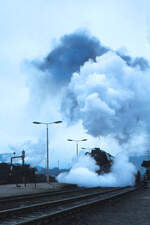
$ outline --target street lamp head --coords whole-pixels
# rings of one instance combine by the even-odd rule
[[[82,140],[76,139],[66,139],[69,141],[74,141],[78,142],[83,141],[87,141],[87,139],[80,139]]]
[[[52,123],[58,124],[64,122],[62,121],[56,121]]]
[[[64,122],[62,121],[49,122],[42,122],[34,121],[31,123],[36,124],[46,124],[44,125],[52,124],[58,124]]]
[[[34,121],[31,123],[36,124],[41,124],[41,122]]]
[[[80,141],[87,141],[87,139],[83,139]]]

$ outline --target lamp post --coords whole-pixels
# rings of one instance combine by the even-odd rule
[[[69,141],[74,141],[76,144],[76,155],[78,159],[78,146],[79,142],[83,141],[87,141],[87,139],[66,139]]]
[[[47,149],[47,161],[46,176],[46,180],[48,184],[49,182],[49,150],[48,146],[49,142],[48,135],[48,125],[53,124],[58,124],[63,122],[61,121],[47,122],[42,122],[34,121],[31,123],[38,125],[42,125],[40,124],[44,125],[42,124],[46,125],[46,141],[47,145],[46,143]]]

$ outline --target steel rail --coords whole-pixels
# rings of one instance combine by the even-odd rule
[[[17,195],[9,196],[0,197],[0,203],[2,203],[8,201],[10,202],[11,201],[21,200],[25,198],[27,199],[28,198],[33,198],[38,196],[42,196],[41,197],[49,194],[51,195],[55,193],[55,194],[59,193],[58,194],[61,192],[65,192],[75,190],[83,189],[84,188],[74,187],[71,186],[70,188],[69,184],[67,188],[65,187],[61,188],[63,189],[57,190],[51,190],[39,192],[33,193],[21,194]]]

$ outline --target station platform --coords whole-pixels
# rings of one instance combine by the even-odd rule
[[[62,189],[64,186],[65,185],[54,182],[50,182],[52,183],[38,183],[37,182],[36,187],[34,183],[32,183],[26,184],[26,188],[23,183],[16,186],[16,184],[14,184],[0,185],[0,198],[2,197],[6,197],[20,195],[24,195],[28,194],[37,193],[46,192],[56,190],[54,191]]]

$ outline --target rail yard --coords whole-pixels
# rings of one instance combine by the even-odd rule
[[[101,206],[110,205],[112,202],[121,201],[122,198],[126,197],[139,189],[139,187],[111,188],[79,188],[72,185],[66,185],[59,190],[53,190],[40,193],[32,193],[24,195],[13,196],[5,197],[0,197],[0,225],[25,225],[34,224],[38,225],[43,224],[68,224],[68,219],[70,222],[70,224],[74,224],[74,218],[78,217],[79,214],[91,210],[96,207]]]

